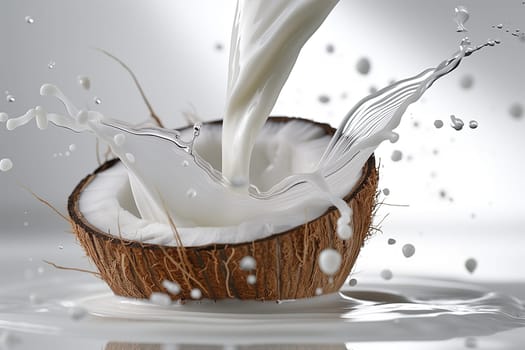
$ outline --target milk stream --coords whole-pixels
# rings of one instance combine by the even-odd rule
[[[321,24],[339,0],[308,0],[280,1],[242,0],[238,2],[232,31],[226,104],[222,134],[222,174],[240,189],[247,189],[249,184],[249,174],[250,160],[256,137],[269,115],[293,67],[301,49],[305,43]]]

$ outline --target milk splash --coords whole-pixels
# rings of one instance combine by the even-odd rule
[[[174,221],[184,244],[231,243],[250,241],[300,225],[318,217],[331,205],[336,206],[341,215],[338,221],[337,233],[341,239],[349,239],[352,234],[351,222],[352,210],[342,199],[351,189],[359,177],[363,166],[379,144],[385,140],[395,141],[400,136],[394,132],[408,106],[418,100],[435,81],[455,69],[464,57],[494,42],[471,48],[468,40],[462,41],[459,51],[436,67],[428,69],[413,77],[394,83],[361,100],[344,118],[317,165],[308,173],[290,175],[263,191],[252,184],[240,191],[247,173],[245,163],[250,156],[254,138],[266,118],[266,113],[271,109],[284,82],[281,74],[254,78],[248,73],[256,63],[244,57],[247,52],[259,52],[250,45],[266,44],[259,47],[269,52],[258,55],[264,69],[269,69],[273,62],[279,62],[277,70],[286,77],[294,63],[300,47],[321,23],[335,3],[303,1],[292,2],[285,6],[254,1],[240,4],[233,33],[232,55],[230,59],[229,98],[223,136],[223,172],[215,168],[195,151],[194,144],[208,126],[196,126],[189,137],[178,132],[151,126],[135,126],[103,115],[96,111],[79,109],[54,85],[44,84],[41,89],[41,95],[57,97],[66,107],[67,115],[48,113],[40,106],[29,110],[24,116],[7,120],[7,129],[12,130],[35,119],[38,127],[44,130],[50,123],[78,132],[89,132],[108,144],[126,168],[135,204],[139,214],[139,224],[132,231],[146,230],[151,242],[176,245],[170,226],[170,219]],[[128,221],[131,214],[118,207],[115,213],[104,213],[112,217],[112,223],[101,225],[110,232],[121,232],[118,224]],[[255,9],[263,14],[259,28],[264,34],[255,29],[242,29],[254,15]],[[288,48],[288,55],[283,54],[285,38],[297,40],[302,44]],[[255,42],[245,47],[241,32],[247,32]],[[200,238],[185,241],[185,236],[195,234],[198,226]],[[298,124],[290,123],[284,127],[299,128]],[[248,151],[239,158],[235,158],[239,152]],[[242,96],[242,91],[249,91],[248,96]],[[298,129],[297,134],[309,131]],[[287,60],[278,59],[282,56],[287,56]],[[276,12],[282,14],[275,19]]]
[[[456,31],[459,32],[464,32],[468,31],[466,27],[465,28],[465,23],[467,22],[470,17],[469,13],[466,7],[464,6],[459,6],[455,8],[455,16],[454,18],[457,25],[457,27]]]

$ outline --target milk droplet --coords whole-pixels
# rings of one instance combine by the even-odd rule
[[[518,103],[515,103],[510,106],[509,111],[510,115],[514,118],[519,119],[523,116],[524,110],[523,112],[523,107],[522,105]]]
[[[71,155],[70,151],[67,151],[63,154],[67,157],[69,157]]]
[[[189,166],[189,162],[187,160],[183,160],[185,161],[182,161],[182,166],[184,167],[188,167]]]
[[[85,90],[89,90],[91,86],[90,78],[86,76],[80,75],[77,78],[78,84]]]
[[[5,172],[6,172],[12,169],[13,165],[13,164],[10,158],[5,158],[0,160],[0,171]]]
[[[396,244],[396,240],[392,238],[389,238],[387,242],[389,245],[392,245]]]
[[[201,126],[202,128],[202,123],[198,122],[199,123],[195,123],[193,127],[193,137],[195,138],[199,136],[200,134]]]
[[[477,339],[472,337],[467,337],[465,340],[465,348],[477,348],[478,344]]]
[[[350,225],[349,227],[350,221],[350,217],[352,214],[351,208],[348,208],[348,212],[346,213],[341,214],[337,221],[337,232],[340,238],[345,239],[349,239],[352,234],[352,231]],[[345,226],[347,227],[349,228],[345,228]],[[349,232],[347,231],[350,230]]]
[[[405,257],[408,258],[412,257],[415,253],[415,247],[411,244],[405,244],[402,248],[402,252]]]
[[[391,160],[395,162],[399,161],[401,160],[403,156],[402,152],[398,150],[394,150],[391,155]]]
[[[503,24],[498,24],[496,27],[496,28],[501,29],[503,28]]]
[[[120,133],[115,135],[114,134],[113,140],[116,146],[122,146],[124,144],[125,140],[125,135]]]
[[[326,95],[321,95],[318,97],[318,101],[323,104],[326,104],[330,102],[330,97]]]
[[[2,113],[4,112],[0,113],[0,122],[5,123],[9,118],[7,113]]]
[[[50,61],[48,64],[48,68],[50,69],[54,69],[56,65],[56,62],[54,61]]]
[[[9,94],[6,97],[7,102],[8,102],[12,103],[16,101],[16,99],[13,95]]]
[[[81,307],[75,306],[68,308],[68,314],[71,319],[77,321],[84,318],[87,314],[88,313],[86,309]]]
[[[460,118],[455,117],[455,115],[452,115],[450,116],[452,124],[451,125],[455,130],[459,131],[463,129],[464,123]]]
[[[240,269],[246,271],[255,270],[256,268],[256,260],[251,256],[244,256],[240,261]]]
[[[474,84],[474,80],[473,76],[469,75],[464,75],[460,80],[460,85],[463,89],[467,90],[471,88]]]
[[[444,122],[441,120],[435,120],[434,122],[434,126],[438,129],[442,128],[444,126]]]
[[[82,125],[86,124],[89,118],[89,114],[87,111],[83,110],[79,111],[76,117],[78,123]]]
[[[365,57],[363,57],[359,59],[356,64],[356,69],[358,72],[359,73],[363,75],[367,75],[370,72],[371,68],[371,63],[369,59]]]
[[[351,238],[353,233],[352,228],[347,224],[341,224],[343,225],[338,224],[337,227],[337,236],[343,240],[347,240]]]
[[[476,270],[477,266],[477,262],[474,258],[470,258],[465,261],[465,267],[469,273],[473,273]]]
[[[357,280],[354,278],[353,278],[349,280],[349,286],[351,286],[352,287],[357,285]]]
[[[191,188],[187,190],[186,195],[189,198],[195,198],[197,195],[197,193],[195,189]]]
[[[76,145],[74,144],[70,144],[68,147],[69,151],[74,152],[76,149]]]
[[[383,191],[382,191],[385,196],[386,196],[390,195],[390,190],[388,188],[384,188]]]
[[[330,248],[325,248],[320,254],[318,259],[318,263],[320,268],[323,273],[330,276],[334,274],[339,270],[342,260],[341,254],[337,250]]]
[[[30,16],[26,16],[25,18],[25,22],[29,24],[33,24],[34,23],[34,19]]]
[[[245,177],[239,176],[234,176],[230,181],[231,186],[233,187],[242,188],[248,185],[249,185],[248,181]]]
[[[477,121],[475,120],[471,120],[469,123],[469,127],[472,129],[476,129],[479,125]]]
[[[387,280],[391,280],[393,276],[393,275],[392,271],[388,269],[383,269],[380,274],[383,279]]]
[[[251,274],[247,276],[247,283],[250,285],[254,285],[256,282],[256,276],[252,274]]]
[[[94,99],[95,104],[101,104],[102,102],[100,98],[96,97]]]
[[[149,301],[152,303],[156,305],[165,306],[171,305],[172,301],[170,297],[167,294],[159,292],[153,292],[150,294]]]
[[[196,288],[193,288],[190,293],[190,297],[195,300],[201,299],[202,297],[202,293],[200,289]]]
[[[398,142],[399,138],[399,134],[395,132],[391,132],[389,135],[389,140],[391,143],[395,143]]]
[[[134,163],[135,161],[135,156],[131,153],[126,153],[125,155],[127,159],[130,163]]]
[[[467,30],[464,25],[468,20],[470,16],[466,7],[464,6],[459,6],[454,9],[455,13],[454,19],[457,24],[457,28],[456,31],[459,32],[466,32]]]
[[[469,37],[464,37],[461,41],[460,46],[464,48],[465,48],[471,45],[472,43]],[[472,52],[472,50],[474,49],[470,49],[471,54]]]
[[[41,304],[43,301],[43,299],[38,295],[34,293],[31,293],[29,296],[29,300],[31,304]]]
[[[317,289],[316,287],[315,294],[316,295],[318,296],[323,294],[323,289],[319,287]]]
[[[6,330],[0,330],[0,348],[2,349],[9,350],[13,348],[22,341],[20,339],[8,331]]]
[[[162,281],[162,285],[169,293],[173,295],[177,295],[180,293],[181,289],[179,284],[178,283],[167,280]]]

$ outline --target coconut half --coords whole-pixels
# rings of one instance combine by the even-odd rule
[[[103,280],[107,283],[116,295],[137,298],[149,298],[154,292],[167,293],[173,300],[206,298],[215,300],[228,298],[266,300],[281,300],[305,298],[338,291],[348,276],[363,244],[369,233],[377,186],[378,176],[373,155],[363,167],[360,177],[344,199],[353,209],[353,237],[345,241],[339,238],[336,231],[339,212],[332,207],[315,219],[279,233],[250,236],[248,241],[226,240],[220,237],[220,230],[215,230],[214,238],[198,239],[193,244],[181,246],[166,244],[161,240],[133,239],[133,232],[116,231],[108,232],[101,223],[105,216],[110,218],[115,209],[102,206],[93,213],[85,213],[87,193],[106,192],[95,186],[102,186],[100,179],[106,178],[116,182],[105,186],[113,196],[120,198],[111,202],[119,204],[114,220],[120,220],[119,212],[126,212],[132,226],[133,217],[140,221],[134,214],[132,198],[125,176],[113,176],[121,166],[119,160],[108,161],[80,182],[69,197],[68,209],[74,231],[87,254],[97,267]],[[285,166],[290,169],[274,172],[272,181],[262,177],[255,180],[261,188],[269,187],[289,172],[305,171],[321,156],[323,142],[327,143],[335,130],[328,125],[300,119],[278,117],[269,119],[268,123],[275,127],[281,127],[292,121],[300,121],[322,131],[311,150],[292,149],[291,154],[303,159],[297,164]],[[325,275],[318,266],[318,256],[326,248],[336,249],[343,258],[339,270],[331,276]],[[220,160],[220,149],[209,145],[196,151],[213,165],[217,155]],[[259,151],[255,150],[253,156],[255,162],[269,152],[263,145]],[[241,260],[249,255],[255,259],[255,266],[242,266]],[[165,281],[176,282],[180,291],[167,290]],[[220,130],[220,121],[208,123]],[[209,228],[203,227],[202,232],[209,232]]]

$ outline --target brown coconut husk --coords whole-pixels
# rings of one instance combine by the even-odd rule
[[[86,221],[78,207],[79,199],[83,191],[98,174],[114,166],[119,160],[108,161],[80,182],[69,197],[68,208],[73,228],[81,245],[99,270],[101,278],[105,281],[116,295],[137,298],[149,298],[153,292],[170,293],[161,285],[164,280],[178,282],[182,291],[176,295],[170,295],[173,300],[191,299],[191,289],[199,288],[203,297],[214,300],[223,299],[280,300],[314,297],[321,289],[323,294],[338,292],[349,274],[369,233],[375,203],[378,175],[373,155],[365,164],[361,177],[352,190],[345,198],[353,210],[353,237],[347,241],[337,237],[336,228],[339,212],[332,206],[322,216],[302,225],[257,241],[237,244],[214,244],[197,247],[177,247],[156,245],[122,239],[99,230]],[[337,273],[330,277],[321,272],[317,262],[320,252],[327,248],[336,249],[342,256],[341,267]],[[253,271],[240,270],[240,260],[246,256],[254,256],[257,268]],[[327,124],[316,123],[329,135],[336,131]],[[295,118],[270,118],[270,122],[284,123]],[[252,286],[246,282],[249,274],[256,275],[256,282]]]

